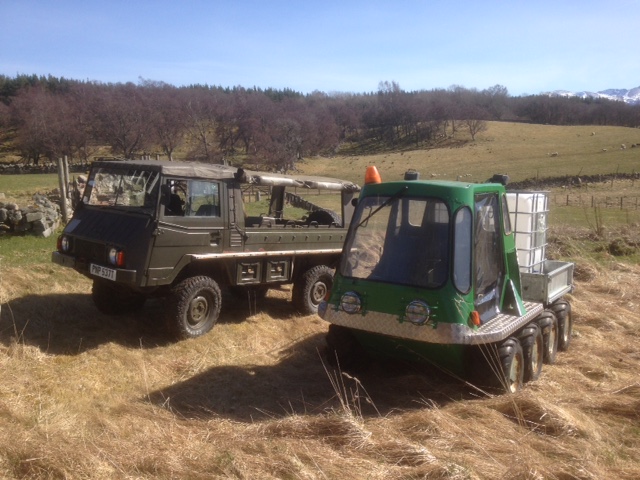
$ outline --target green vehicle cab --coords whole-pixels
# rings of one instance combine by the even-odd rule
[[[542,192],[506,192],[506,176],[495,176],[490,183],[478,184],[454,181],[422,181],[416,171],[408,171],[403,181],[380,182],[376,168],[369,167],[345,243],[330,294],[319,310],[319,315],[331,324],[327,337],[329,360],[345,368],[361,360],[367,354],[384,355],[430,362],[458,374],[477,375],[497,370],[496,380],[509,391],[518,391],[524,382],[539,377],[543,361],[553,364],[558,349],[567,349],[571,334],[570,305],[561,297],[572,290],[573,264],[547,261],[545,257],[546,195]],[[477,368],[486,361],[497,363],[498,368]]]

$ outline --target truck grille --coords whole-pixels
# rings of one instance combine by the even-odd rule
[[[104,263],[106,259],[105,247],[104,244],[79,239],[75,239],[74,246],[74,253],[76,258],[88,261],[94,261],[100,263]]]

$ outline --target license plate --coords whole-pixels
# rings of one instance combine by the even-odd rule
[[[90,264],[90,273],[96,276],[114,281],[116,280],[116,270],[98,265]]]

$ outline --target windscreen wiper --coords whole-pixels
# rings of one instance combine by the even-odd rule
[[[364,219],[355,227],[358,228],[367,222],[370,218],[376,214],[383,208],[387,206],[404,195],[409,187],[405,186],[397,192],[380,205],[374,210]]]

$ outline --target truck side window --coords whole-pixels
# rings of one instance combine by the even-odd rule
[[[188,190],[187,215],[191,216],[220,217],[220,205],[219,186],[217,182],[201,181],[190,181]]]
[[[210,181],[182,180],[169,179],[166,184],[162,186],[163,195],[165,198],[165,205],[164,216],[170,216],[205,217],[220,217],[220,204],[219,183]]]
[[[471,287],[472,251],[471,247],[472,243],[472,216],[471,211],[468,207],[464,207],[456,212],[454,222],[455,227],[454,236],[453,275],[454,285],[460,292],[465,293],[469,291]]]
[[[165,205],[164,216],[185,216],[185,209],[187,190],[187,181],[172,180],[168,180],[166,184],[162,185],[162,189],[163,201]]]

